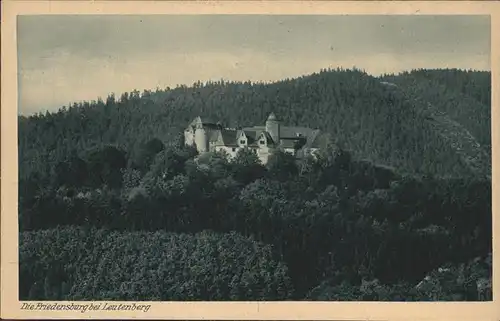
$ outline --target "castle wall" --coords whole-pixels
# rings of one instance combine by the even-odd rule
[[[278,121],[274,120],[267,120],[266,123],[265,128],[266,126],[266,130],[270,135],[275,143],[279,143],[280,137],[279,132],[280,134],[280,124]]]
[[[196,128],[194,136],[194,141],[196,145],[196,147],[199,153],[207,152],[208,150],[208,134],[206,130],[202,127],[198,127],[200,128]]]
[[[261,162],[263,165],[267,164],[268,160],[269,160],[270,154],[259,154],[258,157]]]
[[[184,140],[186,145],[191,146],[194,144],[194,133],[191,131],[186,130],[185,132],[184,130]]]
[[[257,155],[260,160],[262,163],[263,164],[267,164],[268,160],[272,153],[272,151],[270,148],[266,147],[262,147],[257,150]]]
[[[241,136],[237,138],[236,144],[241,146],[220,146],[223,142],[220,136],[215,136],[211,133],[221,130],[221,126],[212,124],[203,124],[198,116],[198,120],[193,121],[189,127],[184,132],[185,145],[195,145],[199,153],[202,153],[212,151],[222,151],[222,150],[228,154],[230,159],[234,158],[238,152],[245,144],[240,144]],[[265,123],[265,128],[274,141],[274,142],[279,144],[280,140],[280,123],[272,114]],[[259,159],[263,164],[267,164],[269,158],[274,151],[275,146],[266,146],[259,143],[259,148],[256,148],[257,155]],[[297,153],[294,148],[287,148],[283,150],[299,158],[309,154],[314,156],[318,148],[306,148]],[[209,142],[209,137],[219,137],[217,141]]]
[[[224,151],[228,154],[230,159],[234,158],[236,156],[239,149],[238,147],[230,147],[222,146],[218,146],[214,149],[217,151]]]

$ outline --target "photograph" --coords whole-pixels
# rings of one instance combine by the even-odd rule
[[[122,311],[146,315],[155,302],[493,302],[492,79],[492,16],[485,14],[218,14],[131,13],[127,14],[24,14],[15,16],[16,64],[16,131],[10,138],[16,144],[16,185],[16,225],[9,228],[17,240],[17,309],[50,312]]]

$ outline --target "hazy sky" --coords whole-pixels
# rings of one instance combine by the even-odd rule
[[[46,110],[55,110],[71,102],[104,98],[112,91],[118,95],[125,91],[160,88],[214,79],[268,81],[297,76],[318,71],[322,68],[342,66],[348,68],[355,66],[375,75],[415,68],[456,68],[490,70],[490,20],[488,16],[320,16],[208,15],[186,16],[170,15],[130,16],[48,16],[19,16],[18,24],[19,113],[26,114]]]

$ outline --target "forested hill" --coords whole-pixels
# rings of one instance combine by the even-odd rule
[[[448,300],[491,300],[492,243],[491,206],[491,182],[478,176],[490,171],[488,160],[490,111],[488,74],[456,71],[420,71],[376,78],[357,70],[326,70],[308,76],[267,84],[217,82],[163,90],[126,93],[117,98],[110,96],[105,101],[87,102],[42,115],[20,117],[19,134],[20,173],[19,190],[19,296],[21,300],[306,300],[370,300],[393,301]],[[271,111],[280,116],[286,124],[316,127],[330,133],[339,145],[322,149],[317,158],[296,159],[288,153],[276,152],[264,166],[249,149],[241,149],[231,163],[219,153],[207,153],[195,160],[196,150],[181,143],[181,132],[197,114],[218,118],[230,126],[262,124]]]
[[[399,94],[406,98],[410,104],[414,104],[416,108],[432,127],[434,131],[440,135],[442,140],[452,147],[459,156],[476,175],[491,176],[491,76],[490,72],[462,71],[454,69],[452,70],[417,70],[410,73],[404,73],[396,76],[388,75],[383,77],[384,83],[392,88]]]
[[[146,141],[157,137],[165,143],[174,140],[192,118],[198,115],[212,116],[231,126],[262,124],[270,112],[276,113],[286,124],[315,127],[329,132],[339,145],[350,151],[355,157],[394,167],[403,172],[439,176],[461,176],[476,175],[475,163],[469,159],[476,156],[477,146],[490,156],[490,73],[452,70],[422,70],[376,78],[358,70],[321,70],[308,76],[266,84],[218,81],[149,91],[125,93],[118,97],[111,95],[104,100],[91,101],[61,108],[58,112],[19,117],[19,169],[21,178],[35,175],[40,178],[49,177],[54,165],[74,154],[85,156],[91,148],[114,143],[127,152],[129,161],[133,161]],[[455,125],[446,127],[447,135],[438,127],[445,123],[437,123],[420,109],[430,104]],[[466,136],[452,132],[466,130],[472,140],[465,148],[456,145],[456,141]],[[481,163],[483,169],[489,165]]]

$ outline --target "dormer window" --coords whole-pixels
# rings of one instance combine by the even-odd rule
[[[265,141],[264,140],[260,140],[259,144],[260,143],[262,145],[266,144],[265,143]]]

